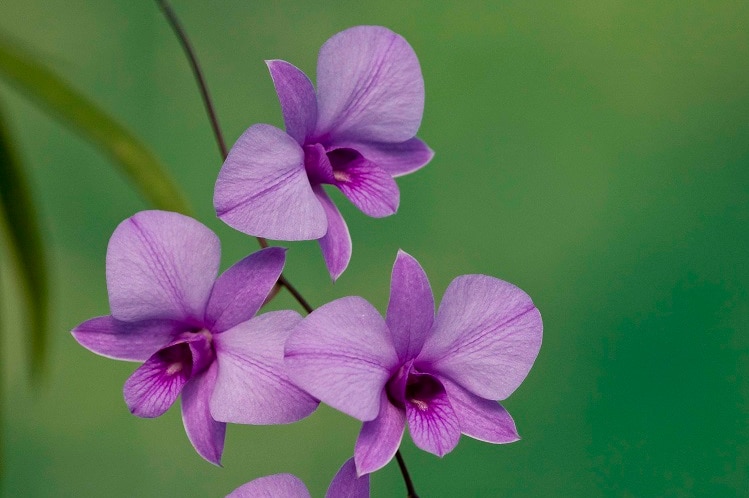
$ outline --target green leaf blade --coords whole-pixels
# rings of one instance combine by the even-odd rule
[[[148,202],[156,208],[189,214],[189,207],[180,191],[151,151],[136,138],[132,133],[74,89],[60,77],[13,44],[0,37],[0,75],[62,121],[72,126],[82,136],[102,149],[136,185]]]
[[[47,334],[49,315],[49,306],[48,269],[38,216],[29,184],[25,176],[19,155],[16,150],[2,112],[0,112],[0,227],[5,227],[12,257],[15,262],[21,285],[21,293],[26,313],[26,324],[29,330],[29,348],[31,371],[33,377],[40,377],[43,373],[47,352]]]

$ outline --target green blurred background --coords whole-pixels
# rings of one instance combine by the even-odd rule
[[[420,57],[428,94],[420,136],[437,152],[431,165],[400,180],[402,204],[396,217],[370,220],[337,196],[352,233],[354,252],[348,271],[332,286],[315,242],[291,243],[286,273],[314,306],[345,295],[360,294],[385,311],[391,265],[399,247],[415,255],[426,269],[438,298],[456,275],[482,272],[514,282],[532,295],[545,320],[544,345],[526,381],[504,404],[514,416],[523,440],[498,447],[466,438],[443,460],[417,450],[407,436],[401,447],[421,496],[749,496],[749,295],[749,230],[749,2],[738,1],[473,1],[274,2],[174,0],[199,55],[228,141],[232,143],[247,126],[259,122],[282,125],[279,106],[263,59],[285,58],[313,76],[318,48],[330,35],[356,24],[382,24],[405,36]],[[53,277],[51,342],[47,380],[34,389],[29,381],[17,289],[4,249],[1,258],[3,464],[2,493],[8,496],[222,496],[247,480],[271,473],[293,472],[306,482],[314,496],[321,496],[339,465],[351,455],[359,423],[325,406],[300,424],[272,427],[230,426],[221,470],[201,460],[188,444],[177,408],[156,420],[131,417],[122,399],[121,387],[136,365],[98,357],[77,345],[68,330],[89,317],[108,313],[103,263],[108,237],[121,220],[148,206],[99,152],[0,80],[0,92],[38,200]],[[255,241],[226,227],[214,217],[212,187],[221,164],[192,75],[175,38],[153,3],[82,0],[1,0],[0,29],[34,50],[47,64],[140,136],[168,166],[201,220],[222,237],[225,267],[257,248]],[[405,496],[399,473],[393,464],[373,476],[374,496]],[[299,308],[284,292],[272,306]]]

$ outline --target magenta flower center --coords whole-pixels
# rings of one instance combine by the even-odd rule
[[[339,148],[327,151],[323,145],[319,143],[309,144],[303,146],[305,158],[305,169],[311,185],[322,184],[337,185],[352,181],[352,175],[348,168],[354,167],[362,161],[366,161],[358,151],[350,148]]]
[[[430,374],[418,372],[410,365],[408,364],[401,367],[391,378],[387,384],[387,393],[392,402],[397,406],[404,408],[408,405],[422,411],[427,411],[433,400],[442,396],[445,392],[444,388],[439,380]]]

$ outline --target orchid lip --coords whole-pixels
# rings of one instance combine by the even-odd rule
[[[394,404],[400,408],[405,408],[406,404],[410,405],[421,411],[428,411],[430,402],[441,395],[445,392],[443,385],[437,378],[428,373],[420,372],[414,368],[412,360],[400,367],[388,382],[386,388],[388,397]]]

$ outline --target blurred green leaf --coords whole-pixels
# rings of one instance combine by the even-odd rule
[[[48,305],[48,277],[45,253],[36,210],[29,185],[25,177],[22,165],[0,108],[0,226],[6,228],[10,251],[17,265],[17,273],[22,286],[21,293],[27,315],[26,322],[29,333],[31,368],[32,375],[37,376],[42,373],[45,361],[47,345]]]
[[[129,131],[75,90],[67,83],[28,54],[4,38],[0,37],[0,75],[35,100],[44,110],[52,113],[65,122],[73,126],[83,137],[101,147],[136,185],[147,199],[155,208],[187,213],[188,207],[182,195],[155,156]]]

